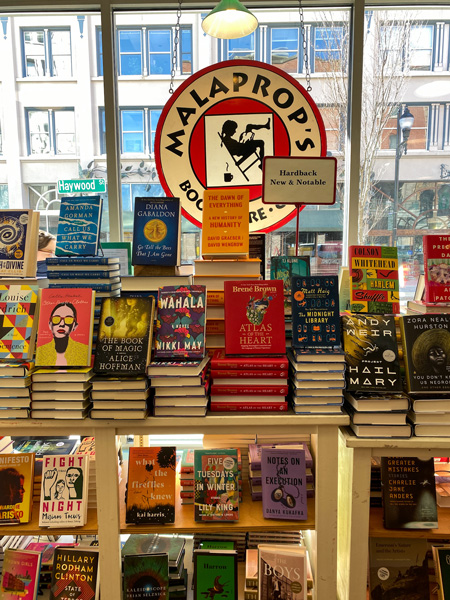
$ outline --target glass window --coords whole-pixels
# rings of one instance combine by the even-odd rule
[[[271,28],[270,64],[274,65],[286,72],[291,73],[297,73],[300,71],[299,64],[299,28]]]
[[[53,31],[49,30],[49,35],[52,77],[69,77],[72,75],[71,56],[71,52],[70,31],[66,30],[59,30]]]
[[[409,106],[409,110],[414,117],[414,124],[408,140],[408,150],[428,150],[428,130],[429,106]],[[395,150],[402,139],[397,141],[397,129],[398,107],[388,109],[391,113],[386,121],[381,139],[381,150]],[[403,113],[403,106],[400,112]]]
[[[154,143],[155,141],[155,137],[157,125],[159,119],[162,111],[160,110],[151,110],[150,113],[150,137],[151,143],[150,152],[154,153],[155,149]]]
[[[45,76],[58,77],[72,77],[72,65],[70,29],[43,29],[27,29],[22,31],[24,59],[24,77],[41,77]]]
[[[7,184],[0,184],[0,209],[8,209],[9,207],[9,203],[8,186]]]
[[[96,35],[97,57],[97,76],[101,77],[102,75],[103,77],[103,57],[102,36],[102,32],[100,28],[96,28]]]
[[[46,72],[46,57],[44,37],[44,30],[36,30],[30,31],[28,30],[23,32],[24,53],[25,71],[25,76],[29,77],[38,76],[45,76]]]
[[[240,59],[255,60],[255,32],[242,38],[234,39],[228,41],[228,59]]]
[[[341,53],[343,48],[344,38],[344,27],[339,27],[332,26],[328,27],[316,27],[314,30],[314,71],[318,72],[337,71],[342,69]]]
[[[150,30],[148,33],[149,55],[149,72],[151,75],[158,74],[170,74],[171,70],[171,30],[167,29],[168,30]]]
[[[341,116],[339,109],[336,107],[321,107],[320,112],[324,122],[327,139],[327,147],[328,151],[341,151],[341,128],[340,124]]]
[[[142,75],[142,36],[140,30],[118,30],[118,37],[119,61],[119,75]]]
[[[122,151],[124,154],[129,153],[144,153],[144,110],[121,110],[122,143]]]
[[[55,135],[55,146],[56,154],[75,154],[75,125],[74,110],[61,111],[54,111]]]
[[[99,124],[100,146],[100,154],[106,154],[106,135],[105,116],[105,112],[104,108],[100,108],[99,111]]]
[[[29,154],[76,154],[74,109],[60,110],[47,109],[45,110],[39,110],[29,109],[27,112],[29,137],[28,141],[29,149]]]
[[[29,139],[30,154],[51,154],[49,112],[46,110],[40,111],[30,110],[28,113]]]
[[[189,28],[181,28],[181,74],[188,74],[192,73],[192,30]]]
[[[411,27],[410,36],[410,47],[409,66],[411,70],[430,70],[432,65],[433,43],[433,25],[418,25]]]

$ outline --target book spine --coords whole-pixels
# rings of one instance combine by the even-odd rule
[[[288,386],[286,385],[277,386],[239,385],[232,386],[226,385],[213,385],[211,387],[211,395],[247,395],[251,396],[258,395],[273,395],[286,396],[288,392]]]
[[[76,283],[64,283],[63,285],[60,283],[50,283],[48,288],[56,288],[60,287],[67,288],[75,288],[84,287],[92,289],[101,292],[109,292],[114,291],[119,289],[118,284],[98,283],[92,283],[86,284],[81,281]]]
[[[207,305],[210,306],[223,306],[224,304],[224,291],[222,290],[207,290]]]
[[[211,412],[240,412],[244,411],[249,412],[259,412],[263,411],[278,412],[286,412],[288,407],[287,402],[266,402],[238,403],[216,402],[218,403],[211,402],[210,409]]]
[[[288,378],[289,374],[287,370],[269,369],[260,370],[254,369],[211,369],[211,375],[212,379],[221,377],[222,378],[238,379],[247,377],[248,378],[252,378],[264,376],[264,378],[283,379]]]
[[[64,266],[69,266],[78,265],[82,266],[89,265],[89,266],[96,265],[102,265],[117,264],[119,267],[119,261],[109,257],[85,257],[70,256],[66,257],[62,257],[48,258],[46,260],[47,265]]]
[[[90,271],[81,270],[77,271],[65,270],[48,270],[47,275],[48,279],[93,279],[109,279],[118,276],[120,272],[118,267],[117,271],[90,270]]]
[[[260,376],[263,370],[267,369],[272,370],[287,370],[289,365],[287,358],[284,357],[279,359],[261,358],[259,359],[255,357],[251,359],[243,358],[238,358],[226,357],[228,358],[212,359],[211,362],[211,369],[231,369],[235,370],[244,368],[249,370],[254,369],[258,370]]]

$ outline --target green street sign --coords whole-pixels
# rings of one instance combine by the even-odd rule
[[[97,178],[95,179],[64,180],[58,180],[58,193],[61,194],[86,193],[106,193],[106,180],[103,178]]]

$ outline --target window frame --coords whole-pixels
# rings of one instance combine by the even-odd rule
[[[20,27],[21,60],[22,62],[22,77],[25,79],[70,79],[74,77],[73,65],[72,38],[72,31],[70,26],[57,26],[53,27]],[[26,32],[37,32],[42,30],[44,38],[44,67],[45,73],[42,75],[28,75],[27,68],[27,61],[25,36]],[[53,55],[52,48],[51,32],[69,32],[70,75],[54,75]]]
[[[50,108],[46,107],[25,107],[25,121],[27,152],[27,156],[63,157],[73,157],[77,156],[76,118],[75,107]],[[74,120],[74,129],[73,133],[74,139],[74,153],[58,153],[57,136],[55,118],[55,113],[60,112],[73,112]],[[32,149],[33,145],[31,135],[33,134],[30,127],[30,113],[34,112],[47,113],[48,135],[50,150],[48,153],[33,152]]]
[[[154,157],[154,146],[153,141],[156,130],[152,128],[152,115],[159,112],[158,120],[164,107],[150,106],[120,106],[118,122],[120,128],[119,135],[121,157],[125,159],[132,156],[147,157]],[[122,115],[123,111],[141,111],[143,114],[143,152],[123,152],[123,119]],[[101,157],[106,155],[106,132],[103,127],[105,124],[105,107],[99,107],[98,112],[99,136],[99,149]],[[146,151],[148,147],[148,152]]]

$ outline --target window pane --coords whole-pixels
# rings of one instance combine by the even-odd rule
[[[119,52],[137,53],[141,52],[141,31],[119,31]]]
[[[343,42],[343,29],[339,27],[317,27],[315,30],[314,67],[316,72],[335,71],[341,68],[341,54]]]
[[[120,60],[120,71],[121,75],[140,75],[142,71],[141,60],[141,55],[121,55]]]
[[[231,40],[228,41],[228,59],[242,59],[255,60],[255,34],[253,33],[249,35],[242,38]]]
[[[23,32],[25,60],[25,72],[26,76],[45,76],[45,55],[44,30],[37,30],[31,31],[27,30]]]
[[[58,154],[74,154],[76,150],[75,147],[75,132],[74,111],[55,111],[54,115],[55,121],[56,152]]]
[[[140,75],[142,72],[142,58],[141,54],[142,50],[142,40],[140,31],[119,31],[120,75]]]
[[[124,131],[143,131],[143,111],[130,111],[122,110],[122,125]]]
[[[97,29],[97,75],[99,76],[103,76],[103,58],[102,37],[102,33],[101,29]]]
[[[294,73],[298,73],[298,29],[277,28],[271,30],[271,64],[276,65],[285,72]]]
[[[52,61],[52,76],[65,77],[72,77],[71,59],[70,36],[70,31],[50,31],[50,38]]]
[[[32,154],[41,154],[50,153],[49,119],[48,111],[28,111],[28,119],[30,134],[30,148]]]
[[[121,111],[122,119],[122,148],[124,153],[140,153],[144,152],[144,115],[143,111],[130,111],[124,110]]]
[[[171,68],[171,64],[170,55],[160,54],[150,54],[150,74],[170,74]]]
[[[188,74],[192,73],[192,33],[191,29],[185,29],[187,28],[181,30],[181,72],[184,74]]]
[[[149,32],[149,52],[171,52],[171,34],[169,30],[155,30]]]

